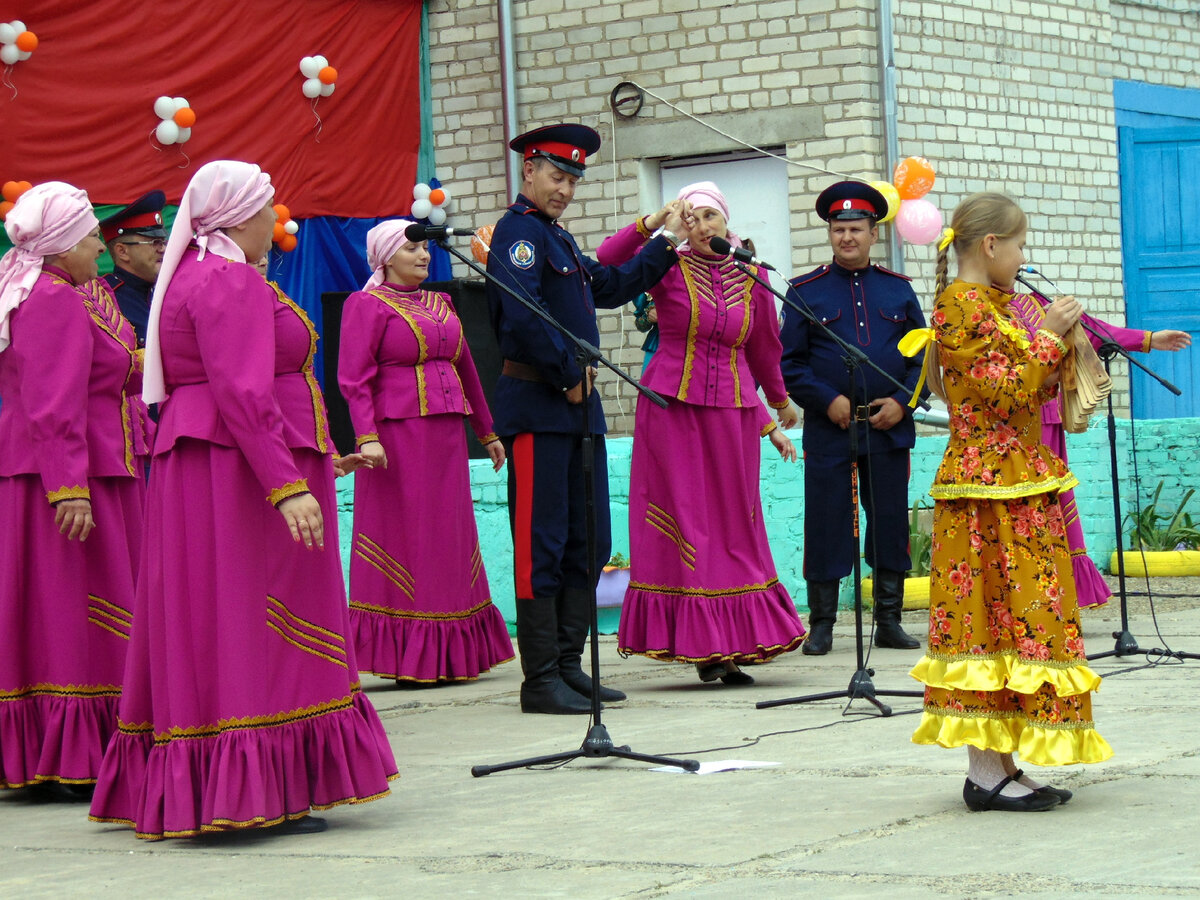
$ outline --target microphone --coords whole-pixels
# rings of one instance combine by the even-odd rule
[[[713,237],[709,241],[709,245],[717,254],[732,255],[734,259],[772,271],[777,271],[774,266],[755,257],[747,250],[741,247],[735,248],[725,238]]]
[[[1021,266],[1019,271],[1029,274],[1035,275],[1047,283],[1057,293],[1064,293],[1051,280],[1031,265]],[[1031,287],[1029,284],[1018,276],[1017,280],[1027,287]]]
[[[475,229],[471,227],[452,227],[444,225],[437,226],[418,223],[413,223],[406,228],[404,233],[407,240],[414,243],[425,241],[430,239],[437,240],[445,237],[475,235]]]

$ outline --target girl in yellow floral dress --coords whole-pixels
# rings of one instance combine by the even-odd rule
[[[1014,280],[1023,263],[1027,220],[1020,208],[1004,194],[986,193],[970,196],[957,208],[939,249],[934,330],[950,421],[950,440],[930,493],[935,499],[932,590],[928,651],[910,674],[926,685],[924,714],[912,740],[947,747],[967,746],[969,767],[963,797],[971,810],[1041,811],[1068,801],[1071,792],[1038,784],[1016,767],[1012,754],[1041,767],[1098,762],[1111,756],[1111,748],[1092,726],[1090,696],[1101,680],[1086,665],[1069,552],[1057,493],[1078,483],[1062,461],[1040,443],[1040,406],[1057,391],[1058,367],[1068,347],[1062,338],[1081,314],[1080,304],[1071,297],[1057,299],[1032,341],[1008,307]],[[959,278],[947,287],[947,253],[952,244],[959,264]]]

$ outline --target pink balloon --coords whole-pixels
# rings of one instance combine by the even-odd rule
[[[941,213],[932,202],[924,198],[903,200],[894,221],[896,229],[901,238],[910,243],[917,244],[928,244],[937,238],[943,227],[943,218]]]

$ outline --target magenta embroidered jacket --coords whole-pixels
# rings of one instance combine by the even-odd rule
[[[659,346],[642,376],[643,385],[687,403],[717,407],[758,407],[761,427],[770,424],[770,417],[757,396],[757,385],[761,385],[773,409],[787,405],[787,395],[780,369],[781,349],[777,314],[770,292],[737,269],[732,259],[706,257],[687,249],[679,253],[679,260],[650,291],[658,312]],[[609,266],[630,260],[650,236],[640,219],[605,240],[596,253],[598,261]]]
[[[45,265],[30,294],[11,316],[11,344],[0,356],[0,475],[39,474],[50,502],[89,497],[88,477],[144,477],[139,457],[147,453],[151,424],[140,397],[142,358],[132,326],[122,315],[110,290],[99,280],[83,286],[72,284],[63,270]]]
[[[458,317],[448,294],[387,283],[373,289],[350,294],[343,307],[338,367],[338,379],[360,444],[377,439],[379,421],[451,413],[466,415],[482,444],[495,439],[490,412]]]
[[[1092,332],[1111,337],[1113,342],[1130,351],[1149,352],[1152,332],[1138,329],[1131,329],[1112,325],[1085,314],[1080,318],[1090,342],[1097,350],[1101,342]],[[1032,337],[1036,333],[1045,317],[1045,305],[1037,298],[1027,293],[1014,293],[1009,306]],[[1057,394],[1042,405],[1042,424],[1061,424],[1060,400]]]
[[[308,489],[293,461],[290,448],[306,448],[329,453],[328,427],[323,397],[312,369],[318,336],[305,312],[273,285],[267,283],[251,265],[232,261],[210,253],[201,261],[193,247],[183,257],[163,299],[159,330],[167,399],[163,401],[154,454],[167,453],[180,439],[193,438],[241,450],[273,505]]]

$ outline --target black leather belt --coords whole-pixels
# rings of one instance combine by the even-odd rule
[[[509,377],[532,382],[546,383],[546,379],[541,374],[534,366],[516,361],[505,359],[502,366],[502,374]]]

